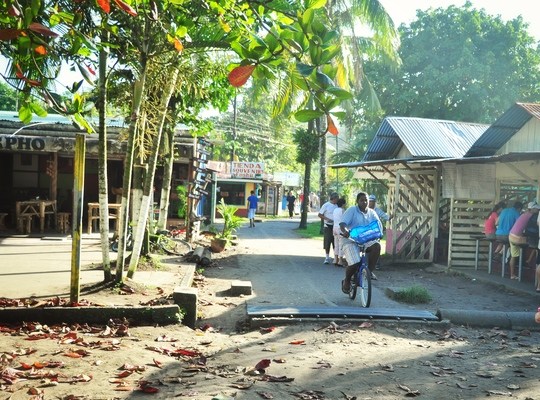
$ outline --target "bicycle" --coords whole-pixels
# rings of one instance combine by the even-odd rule
[[[180,238],[181,235],[185,234],[185,229],[174,229],[172,230],[161,230],[156,232],[156,238],[155,242],[160,249],[166,253],[170,255],[175,255],[182,256],[188,253],[193,250],[190,243]]]
[[[127,234],[125,240],[126,250],[129,251],[133,250],[133,234],[131,225],[129,225],[127,230]],[[112,252],[118,252],[119,238],[117,233],[115,232],[111,241],[110,247]]]
[[[357,264],[357,269],[351,278],[350,287],[348,294],[350,299],[355,300],[358,289],[360,289],[360,300],[362,307],[369,307],[371,302],[372,292],[371,272],[368,267],[365,245],[366,243],[375,239],[380,239],[382,236],[381,226],[379,221],[373,221],[365,226],[359,226],[350,230],[348,239],[353,243],[358,250],[360,256],[360,260]],[[348,261],[357,259],[351,254],[346,254],[354,249],[347,245],[345,257]]]
[[[371,273],[367,265],[367,259],[365,251],[365,245],[360,243],[353,239],[350,239],[358,248],[361,260],[355,272],[351,278],[349,291],[348,295],[351,300],[355,300],[359,288],[360,290],[360,300],[362,307],[366,308],[370,306],[372,293]]]

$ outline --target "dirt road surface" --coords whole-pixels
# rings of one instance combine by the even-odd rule
[[[349,320],[322,320],[309,323],[248,325],[245,320],[245,304],[322,305],[333,307],[352,304],[339,290],[343,269],[322,264],[322,243],[312,239],[300,239],[295,232],[297,221],[282,220],[257,224],[255,228],[241,228],[238,245],[221,254],[196,282],[199,292],[201,318],[195,331],[184,326],[147,327],[126,326],[114,320],[108,327],[76,326],[40,326],[37,322],[8,327],[1,323],[0,350],[2,373],[0,380],[0,399],[217,399],[402,399],[408,397],[428,399],[477,399],[493,396],[520,399],[540,399],[540,334],[539,330],[507,331],[496,327],[484,329],[436,323],[420,323]],[[434,311],[441,307],[481,310],[532,311],[538,306],[538,299],[479,282],[458,274],[441,273],[437,268],[383,266],[376,281],[373,307],[399,307]],[[88,301],[133,303],[166,301],[176,282],[159,282],[159,288],[147,279],[134,293],[126,294],[117,288],[84,295]],[[429,304],[409,306],[394,302],[384,295],[386,287],[407,287],[413,284],[422,285],[432,293],[434,300]],[[230,297],[228,290],[233,279],[250,280],[253,285],[253,295],[241,297]],[[162,272],[174,275],[175,270]]]

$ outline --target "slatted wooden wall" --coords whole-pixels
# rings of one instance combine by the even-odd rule
[[[489,212],[493,207],[493,202],[463,199],[450,199],[449,252],[448,266],[475,266],[475,248],[476,242],[470,235],[479,235],[483,234],[484,222]],[[482,257],[479,258],[481,267],[487,266],[488,241],[480,241]]]

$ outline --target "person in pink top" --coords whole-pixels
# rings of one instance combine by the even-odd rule
[[[520,254],[520,245],[527,244],[527,237],[525,233],[530,218],[534,216],[536,218],[540,209],[540,205],[535,201],[528,203],[528,210],[521,214],[515,222],[510,231],[509,236],[511,258],[509,262],[511,279],[517,279],[519,278],[515,273],[516,262]]]
[[[484,233],[487,239],[492,240],[496,240],[496,235],[497,223],[499,215],[502,209],[506,208],[506,201],[502,201],[497,203],[490,212],[485,222],[484,229]],[[494,254],[499,255],[502,253],[503,246],[501,242],[499,242]]]

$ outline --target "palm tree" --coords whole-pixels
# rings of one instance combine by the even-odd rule
[[[314,109],[305,111],[299,119],[299,113],[295,113],[299,120],[306,122],[315,117],[319,118],[313,136],[319,140],[320,193],[323,198],[327,192],[326,175],[326,132],[331,131],[338,134],[328,113],[331,108],[339,105],[344,112],[341,117],[351,114],[351,104],[345,101],[330,99],[329,103],[324,103],[327,88],[335,88],[334,81],[341,88],[368,95],[371,99],[368,103],[378,108],[378,101],[364,73],[362,60],[366,55],[378,57],[397,67],[400,63],[397,51],[399,44],[399,36],[391,19],[378,0],[327,0],[324,16],[315,10],[303,9],[302,18],[318,26],[316,30],[309,31],[302,22],[298,23],[300,30],[304,29],[305,38],[300,38],[295,34],[291,35],[295,40],[289,49],[291,53],[290,64],[281,65],[279,73],[269,74],[264,71],[259,75],[270,79],[255,80],[255,96],[271,97],[274,105],[273,118],[289,115],[295,110],[309,104],[310,95],[314,97]],[[286,31],[280,37],[285,43],[283,48],[290,44],[290,33]],[[247,62],[254,54],[240,50],[238,54]],[[291,10],[302,10],[302,5],[295,2],[287,2]],[[270,25],[270,39],[278,36],[279,30]],[[361,36],[360,27],[371,29],[373,35]],[[319,116],[321,107],[326,115],[326,121]],[[304,50],[302,39],[309,44],[309,50]],[[283,14],[287,14],[287,8],[280,2]],[[331,57],[319,57],[325,52],[332,53]],[[307,79],[312,79],[315,83],[310,85]],[[306,218],[308,214],[303,214],[301,221]],[[273,40],[266,46],[271,48]],[[337,45],[332,39],[339,39]],[[322,30],[321,25],[328,27]]]

